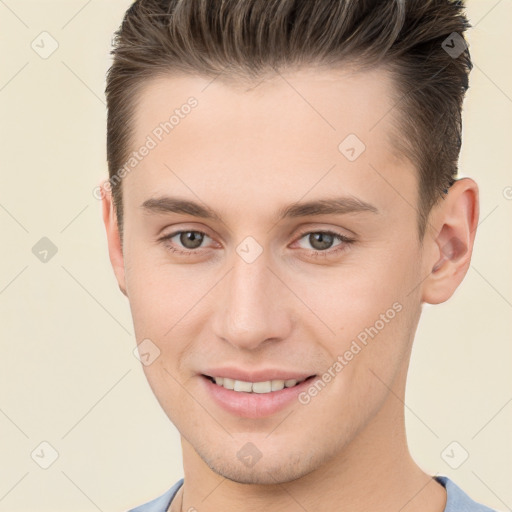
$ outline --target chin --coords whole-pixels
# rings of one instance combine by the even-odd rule
[[[218,456],[212,460],[203,454],[199,454],[203,460],[213,472],[231,481],[242,484],[263,485],[269,485],[282,484],[296,480],[310,473],[323,464],[323,460],[317,460],[303,454],[296,455],[275,453],[270,456],[262,454],[260,459],[250,467],[241,462],[235,452],[234,457],[235,462],[233,464],[233,458],[220,457]]]

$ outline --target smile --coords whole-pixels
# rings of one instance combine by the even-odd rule
[[[282,389],[294,387],[314,377],[314,375],[301,380],[291,379],[284,380],[278,379],[259,382],[250,382],[232,379],[225,377],[213,377],[206,375],[202,375],[212,382],[225,389],[239,392],[264,394],[284,390]]]

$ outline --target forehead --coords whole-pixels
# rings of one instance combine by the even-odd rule
[[[242,137],[247,129],[252,130],[253,135],[263,137],[281,132],[278,143],[292,142],[290,135],[300,134],[314,143],[320,134],[335,142],[346,133],[354,133],[366,141],[374,144],[390,133],[394,121],[393,102],[395,88],[390,74],[383,67],[359,72],[351,67],[326,69],[310,67],[275,73],[258,80],[244,80],[222,75],[212,78],[184,75],[161,76],[148,80],[138,93],[135,111],[137,120],[134,129],[135,140],[141,140],[161,122],[169,119],[174,110],[180,110],[190,98],[196,98],[198,105],[193,111],[192,121],[183,124],[207,128],[214,124],[217,129],[207,135],[210,140],[217,135],[224,135],[235,129]],[[176,138],[182,129],[171,134]],[[204,130],[197,130],[199,137]]]
[[[397,155],[390,141],[395,127],[393,81],[383,68],[359,72],[349,69],[329,69],[306,68],[298,70],[278,73],[259,82],[246,82],[186,75],[162,76],[147,82],[139,94],[134,117],[132,147],[134,151],[151,141],[151,151],[137,163],[136,171],[127,174],[125,197],[132,197],[140,203],[149,196],[168,192],[178,187],[184,195],[208,196],[215,188],[220,206],[226,199],[233,203],[235,197],[253,197],[260,192],[280,203],[284,194],[291,202],[313,188],[329,192],[334,187],[343,188],[349,194],[356,195],[364,190],[367,195],[396,196],[396,186],[414,203],[415,178],[408,163]],[[390,190],[384,191],[386,179],[391,185]]]

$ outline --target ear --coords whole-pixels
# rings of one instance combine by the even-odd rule
[[[426,235],[424,242],[427,270],[431,273],[422,285],[422,301],[432,304],[439,304],[449,299],[462,281],[469,268],[478,221],[479,213],[478,186],[471,178],[464,178],[456,181],[450,188],[447,195],[433,210],[429,222],[433,227],[435,235]]]
[[[123,294],[127,297],[125,278],[124,257],[120,238],[118,222],[111,193],[110,187],[106,186],[108,179],[101,184],[102,207],[103,219],[106,231],[109,255],[110,260],[120,289]]]

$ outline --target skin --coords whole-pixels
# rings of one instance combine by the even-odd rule
[[[132,147],[137,148],[168,113],[194,95],[199,105],[123,179],[124,233],[123,250],[110,194],[103,197],[103,214],[111,263],[121,290],[129,299],[137,343],[148,337],[160,350],[160,356],[143,370],[158,401],[181,435],[185,483],[170,509],[181,510],[293,512],[307,510],[395,511],[444,511],[446,491],[414,462],[407,448],[403,403],[410,352],[423,303],[437,304],[446,301],[460,284],[469,266],[478,217],[478,187],[471,178],[459,179],[431,212],[423,244],[417,234],[418,179],[413,164],[395,153],[389,139],[396,122],[392,109],[393,81],[384,69],[361,72],[304,68],[286,72],[250,87],[194,76],[161,77],[148,82],[137,106]],[[297,403],[265,418],[241,418],[222,410],[208,398],[198,372],[204,368],[226,364],[244,368],[282,367],[322,375],[349,348],[352,341],[398,301],[403,309],[306,405]],[[341,196],[356,197],[374,206],[378,211],[318,215],[277,221],[277,210],[294,202]],[[186,214],[144,212],[142,202],[166,194],[199,202],[221,215],[223,223]],[[310,255],[318,248],[307,234],[329,229],[356,240],[326,258]],[[351,163],[337,147],[350,132],[363,141],[367,149]],[[179,230],[207,233],[199,249],[187,249],[177,236],[166,243],[158,239]],[[235,250],[248,235],[254,238],[264,251],[253,263],[246,263]],[[241,463],[236,453],[249,441],[263,454],[252,468]],[[171,253],[168,246],[197,252],[187,256]],[[327,252],[337,249],[340,241],[334,238]]]

